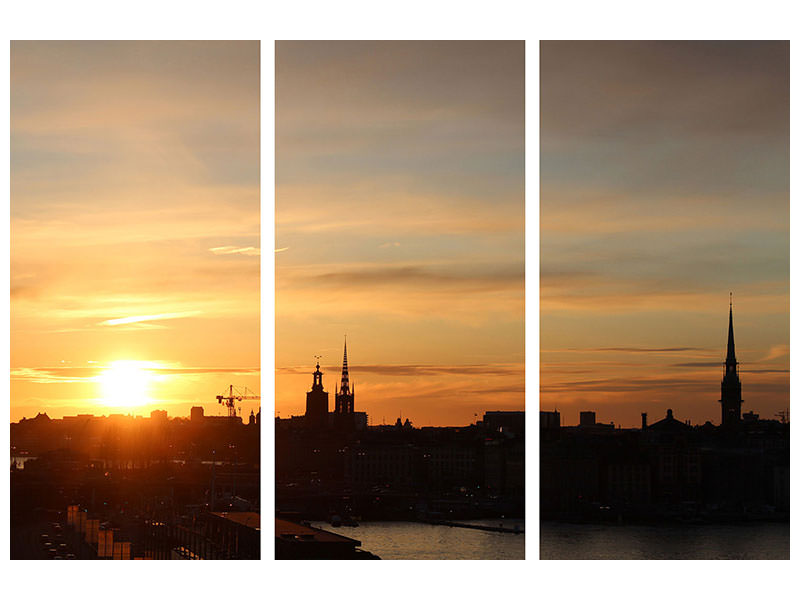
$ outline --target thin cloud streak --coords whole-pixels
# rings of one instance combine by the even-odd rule
[[[246,247],[226,246],[222,246],[220,247],[210,248],[209,251],[217,255],[234,255],[236,254],[250,256],[260,256],[260,249],[250,246]]]
[[[712,388],[708,379],[700,376],[696,377],[652,376],[581,380],[542,384],[540,388],[540,394],[548,394],[570,392],[578,395],[588,393],[619,393],[642,392],[662,390],[680,391],[690,393],[699,394],[708,393]],[[762,381],[758,382],[759,392],[781,390],[787,390],[788,380],[784,382],[771,382]],[[772,374],[783,375],[787,371],[764,371],[765,374]]]
[[[509,376],[518,377],[524,373],[524,364],[513,365],[383,365],[358,364],[350,367],[350,372],[354,374],[359,373],[368,373],[393,377],[400,376],[408,376],[413,377],[433,375],[480,376],[486,375],[493,376]],[[301,367],[281,367],[276,370],[279,374],[293,375],[308,375],[310,369]],[[341,369],[341,365],[331,365],[323,368],[327,372],[336,372]]]
[[[60,366],[54,367],[24,367],[12,368],[10,372],[12,380],[43,384],[58,383],[84,383],[96,380],[109,367],[101,365],[89,367]],[[257,375],[261,372],[259,367],[193,367],[143,366],[142,370],[153,374],[174,376],[189,375],[215,374],[220,373],[236,375]]]
[[[766,356],[761,360],[764,362],[766,362],[789,355],[790,350],[789,345],[783,344],[772,346]]]
[[[398,285],[405,286],[409,284],[453,286],[504,286],[510,284],[517,288],[524,280],[524,267],[515,265],[511,268],[507,265],[496,265],[495,269],[483,271],[477,270],[473,273],[465,273],[434,271],[424,267],[410,266],[376,267],[368,269],[356,269],[322,273],[306,276],[307,280],[326,285],[341,286],[362,285]]]
[[[664,348],[630,347],[610,347],[606,348],[571,348],[560,350],[547,350],[547,352],[593,352],[616,353],[664,353],[687,352],[704,352],[709,350],[705,348],[691,347],[668,347]]]
[[[102,326],[113,326],[127,324],[150,321],[189,318],[201,314],[201,311],[186,311],[188,312],[168,313],[153,315],[146,315],[126,317],[107,320],[98,324]]]

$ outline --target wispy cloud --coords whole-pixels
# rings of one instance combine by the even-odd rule
[[[500,193],[496,190],[488,190],[477,198],[455,195],[451,191],[434,194],[429,192],[412,193],[397,189],[397,183],[387,184],[384,179],[366,173],[361,179],[367,179],[369,183],[335,182],[338,189],[336,202],[327,202],[331,189],[317,185],[296,184],[280,186],[277,200],[276,227],[280,235],[302,235],[347,234],[354,237],[371,236],[380,231],[393,242],[402,242],[410,236],[467,236],[477,238],[519,235],[524,217],[521,188]],[[485,195],[492,195],[493,202],[486,202]],[[376,186],[384,186],[383,190],[376,190]]]
[[[260,256],[260,248],[250,246],[246,247],[227,246],[210,248],[209,251],[217,255],[237,255],[235,254],[250,256]]]
[[[95,379],[101,370],[95,367],[45,367],[39,368],[17,367],[10,370],[10,377],[12,381],[26,381],[32,383],[46,384],[55,383],[84,383]]]
[[[501,265],[483,266],[477,265],[470,270],[462,269],[447,270],[414,265],[380,266],[327,272],[310,275],[306,279],[325,285],[398,285],[405,286],[412,284],[449,286],[473,288],[519,286],[524,280],[524,266],[520,264],[510,265]]]
[[[770,348],[769,351],[765,357],[760,360],[764,362],[780,358],[789,354],[790,350],[789,345],[782,344],[780,345],[775,345]]]
[[[586,393],[614,393],[651,392],[667,390],[698,394],[707,393],[712,390],[718,393],[718,384],[703,376],[691,377],[680,377],[665,375],[647,377],[606,378],[572,381],[566,381],[543,384],[540,389],[540,394],[569,393],[576,397]],[[762,381],[758,383],[759,392],[763,392],[768,389],[785,389],[786,384],[782,382],[774,382]],[[786,372],[770,370],[763,373],[773,373],[782,374]]]
[[[437,375],[476,376],[506,376],[519,377],[524,374],[525,364],[493,364],[471,365],[359,365],[350,365],[350,373],[367,373],[395,377],[411,377]],[[278,373],[290,375],[308,375],[309,367],[283,367],[276,369]],[[342,367],[338,365],[331,365],[323,368],[330,372],[334,372]]]
[[[161,320],[177,319],[193,317],[202,313],[199,311],[186,311],[188,312],[169,313],[150,315],[145,315],[126,317],[111,319],[98,323],[102,326],[111,326],[124,325],[143,322]]]
[[[109,367],[102,365],[96,364],[90,367],[68,366],[42,367],[19,367],[11,369],[10,376],[12,380],[43,384],[60,383],[84,383],[94,381]],[[193,367],[173,366],[156,362],[142,368],[151,374],[176,376],[186,375],[227,374],[245,376],[259,375],[260,371],[259,367]]]
[[[501,319],[520,319],[524,308],[524,266],[520,263],[483,263],[476,261],[470,264],[433,264],[413,263],[385,265],[351,265],[339,268],[329,265],[279,268],[276,283],[276,312],[280,315],[300,315],[321,314],[335,309],[339,314],[355,315],[359,313],[388,317],[417,318],[421,316],[475,324],[484,323],[501,315]]]
[[[571,348],[559,351],[564,352],[595,352],[618,353],[665,353],[688,352],[707,351],[703,348],[693,347],[606,347],[602,348]],[[549,352],[557,352],[560,350],[549,350]]]

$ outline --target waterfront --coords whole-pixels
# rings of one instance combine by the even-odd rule
[[[652,560],[671,559],[789,559],[789,523],[757,523],[753,524],[649,526],[633,525],[577,524],[542,522],[540,532],[540,559],[648,559]]]
[[[359,527],[332,527],[329,523],[313,522],[314,526],[362,541],[361,549],[375,554],[385,560],[400,559],[429,560],[473,560],[478,559],[521,560],[525,558],[525,534],[500,533],[464,528],[413,522],[392,521],[388,522],[362,522]],[[512,529],[517,525],[524,531],[524,519],[489,519],[464,522],[492,526],[502,525]]]

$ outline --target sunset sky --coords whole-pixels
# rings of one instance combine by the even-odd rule
[[[231,385],[259,389],[259,227],[259,43],[251,42],[13,42],[11,52],[11,421],[45,412],[52,417],[81,413],[147,413],[156,408],[166,408],[171,416],[187,416],[192,405],[205,406],[207,415],[223,414],[214,397]],[[242,402],[242,415],[246,417],[259,402]]]
[[[729,291],[733,293],[737,359],[741,362],[743,409],[770,419],[789,404],[789,45],[782,42],[542,42],[541,55],[541,408],[558,408],[566,425],[577,424],[579,410],[596,410],[598,421],[638,426],[641,412],[648,412],[650,422],[663,418],[667,408],[673,408],[676,418],[694,423],[720,422],[720,385],[727,333]]]
[[[356,411],[367,411],[371,423],[394,422],[401,414],[418,426],[468,424],[487,410],[524,408],[524,44],[520,42],[278,42],[276,46],[276,387],[276,413],[282,417],[303,413],[315,355],[322,355],[325,388],[332,393],[340,377],[343,341],[347,337]]]

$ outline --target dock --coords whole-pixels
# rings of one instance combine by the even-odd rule
[[[483,525],[441,520],[427,520],[426,522],[430,524],[473,529],[487,531],[504,533],[521,534],[525,531],[517,527],[513,528],[505,527],[501,525],[495,526]]]

